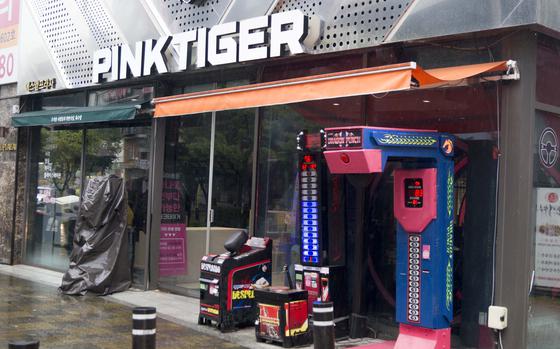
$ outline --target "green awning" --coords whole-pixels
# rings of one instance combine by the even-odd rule
[[[76,124],[129,120],[134,119],[141,108],[142,103],[134,104],[123,104],[107,106],[91,107],[83,107],[69,108],[54,110],[46,110],[14,114],[12,117],[12,125],[15,127],[38,126],[46,126]]]

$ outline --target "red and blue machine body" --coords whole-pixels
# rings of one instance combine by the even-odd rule
[[[454,140],[452,136],[432,131],[363,127],[325,128],[324,155],[331,174],[370,174],[383,172],[389,159],[399,161],[403,165],[394,171],[394,213],[397,223],[396,304],[396,319],[400,324],[400,333],[393,347],[397,349],[450,349],[450,343],[453,302],[453,256],[454,170],[453,154]],[[303,250],[314,250],[310,247]]]
[[[271,272],[272,240],[268,238],[251,237],[247,240],[247,234],[240,242],[238,250],[229,248],[226,241],[226,249],[230,251],[219,255],[211,254],[203,256],[200,263],[200,306],[198,322],[201,325],[210,325],[214,322],[222,332],[233,330],[240,327],[253,325],[256,317],[256,308],[254,291],[255,285],[266,286],[271,285]]]

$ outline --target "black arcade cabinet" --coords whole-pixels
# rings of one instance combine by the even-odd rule
[[[271,282],[271,267],[272,241],[268,238],[259,238],[255,237],[249,238],[246,232],[242,231],[231,236],[226,242],[224,246],[228,252],[218,255],[209,254],[202,258],[200,266],[200,301],[199,324],[210,324],[215,323],[221,331],[227,331],[244,326],[253,325],[256,318],[256,309],[254,299],[254,288],[270,286]]]
[[[303,131],[298,134],[297,141],[297,148],[299,152],[299,204],[297,224],[300,239],[300,264],[295,264],[295,286],[297,290],[306,290],[308,294],[308,312],[312,315],[312,306],[314,301],[333,302],[337,336],[344,335],[348,325],[348,315],[349,311],[346,272],[346,252],[345,203],[344,177],[340,175],[330,175],[322,150],[324,142],[325,133],[311,134]]]

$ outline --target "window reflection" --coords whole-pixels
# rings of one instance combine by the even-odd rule
[[[306,129],[312,134],[322,128],[338,126],[365,125],[377,127],[423,129],[452,133],[457,137],[455,185],[455,220],[454,312],[455,320],[453,324],[454,346],[460,347],[493,348],[492,330],[479,325],[480,314],[484,314],[491,302],[494,226],[496,182],[498,117],[497,112],[497,88],[493,82],[479,85],[408,91],[358,97],[325,100],[262,108],[259,150],[256,233],[274,238],[273,264],[275,285],[284,283],[283,276],[279,272],[284,264],[291,265],[300,261],[299,235],[296,231],[297,179],[297,155],[295,137],[300,130]],[[375,188],[367,194],[369,202],[365,226],[367,238],[367,273],[365,285],[369,320],[381,338],[394,339],[398,331],[394,319],[394,306],[387,295],[396,293],[394,272],[396,260],[395,228],[392,205],[393,182],[391,171],[386,171]],[[348,256],[353,256],[353,221],[356,209],[351,188],[346,187],[347,201],[344,233]],[[347,268],[348,280],[352,280],[352,268]],[[352,260],[347,258],[346,265],[352,264]]]
[[[558,334],[560,330],[560,199],[560,161],[559,157],[560,115],[553,113],[536,110],[535,129],[533,149],[534,153],[533,176],[535,192],[535,224],[534,233],[533,268],[534,272],[531,292],[527,332],[528,349],[550,349],[558,347]],[[560,57],[557,42],[544,36],[539,36],[539,41],[537,53],[537,72],[536,97],[538,104],[549,106],[559,106],[560,94],[557,86],[557,79],[560,75],[557,62]]]
[[[299,262],[299,237],[296,231],[297,188],[297,172],[298,153],[296,149],[295,137],[300,131],[305,129],[312,133],[317,132],[323,127],[353,125],[363,124],[361,112],[361,97],[326,100],[263,108],[262,113],[259,149],[257,201],[256,234],[273,238],[273,284],[283,284],[284,280],[281,272],[283,265],[292,265]]]
[[[251,195],[253,152],[255,109],[246,110],[232,111],[218,113],[216,117],[216,126],[214,162],[212,206],[214,211],[213,232],[218,233],[220,227],[228,231],[249,230],[249,216],[251,205]],[[213,253],[223,252],[223,242],[210,249]]]
[[[42,96],[41,106],[42,110],[48,110],[69,108],[76,107],[84,107],[86,100],[86,95],[82,92],[77,93],[67,94],[62,95],[46,96]]]
[[[548,38],[544,36],[539,36],[537,68],[536,97],[539,102],[549,104],[549,105],[560,106],[560,98],[559,100],[557,85],[560,78],[560,66],[558,65],[559,53],[559,45],[557,41]]]
[[[160,285],[174,291],[198,296],[199,280],[199,262],[208,249],[210,253],[218,254],[224,252],[224,242],[234,232],[241,230],[249,231],[253,161],[255,109],[242,110],[217,113],[215,117],[214,157],[212,179],[210,176],[212,114],[190,115],[167,120],[163,186],[162,191],[162,216],[160,228]],[[210,207],[212,212],[210,223],[207,212]]]
[[[72,248],[72,242],[79,206],[81,183],[81,174],[82,130],[68,130],[50,131],[43,127],[39,132],[39,142],[35,143],[34,147],[37,151],[33,153],[32,167],[36,170],[31,172],[31,186],[34,197],[30,197],[29,214],[29,231],[26,244],[26,262],[56,269],[63,270],[68,267],[68,258]]]
[[[165,147],[164,172],[162,194],[162,216],[160,228],[160,236],[159,285],[179,293],[189,293],[189,289],[193,296],[198,296],[199,263],[206,250],[206,236],[209,172],[211,123],[211,114],[201,114],[175,118],[167,119]],[[167,234],[173,234],[172,239]]]
[[[558,135],[560,131],[560,115],[545,112],[537,111],[536,118],[534,154],[534,184],[536,201],[535,205],[534,258],[534,266],[533,287],[531,293],[528,326],[528,348],[550,349],[556,348],[558,344],[557,334],[560,330],[560,201],[560,165],[558,149]]]
[[[151,135],[149,126],[131,126],[129,127],[90,129],[86,130],[86,155],[84,165],[85,183],[87,187],[87,181],[95,177],[113,174],[124,179],[128,202],[127,211],[127,228],[129,236],[129,259],[133,282],[141,285],[144,281],[146,260],[145,255],[147,240],[146,236],[148,205],[149,161]]]
[[[112,104],[137,102],[139,103],[151,100],[153,97],[153,92],[154,90],[152,86],[140,87],[121,87],[95,91],[89,94],[88,99],[88,106],[103,106]]]
[[[76,130],[69,129],[53,130],[46,128],[35,128],[36,136],[32,138],[29,179],[30,190],[25,260],[29,263],[63,271],[67,270],[77,220],[82,189],[91,178],[113,174],[124,178],[127,191],[128,201],[129,259],[134,283],[143,284],[145,275],[146,225],[148,195],[150,136],[150,126],[132,126],[96,129]]]

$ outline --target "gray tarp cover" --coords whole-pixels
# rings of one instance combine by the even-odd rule
[[[83,200],[80,206],[76,228],[73,241],[73,248],[70,258],[70,267],[63,277],[62,284],[59,290],[66,294],[79,294],[83,295],[88,292],[104,295],[125,290],[130,287],[131,279],[128,252],[127,221],[127,202],[123,179],[113,175],[97,177],[89,181]]]

